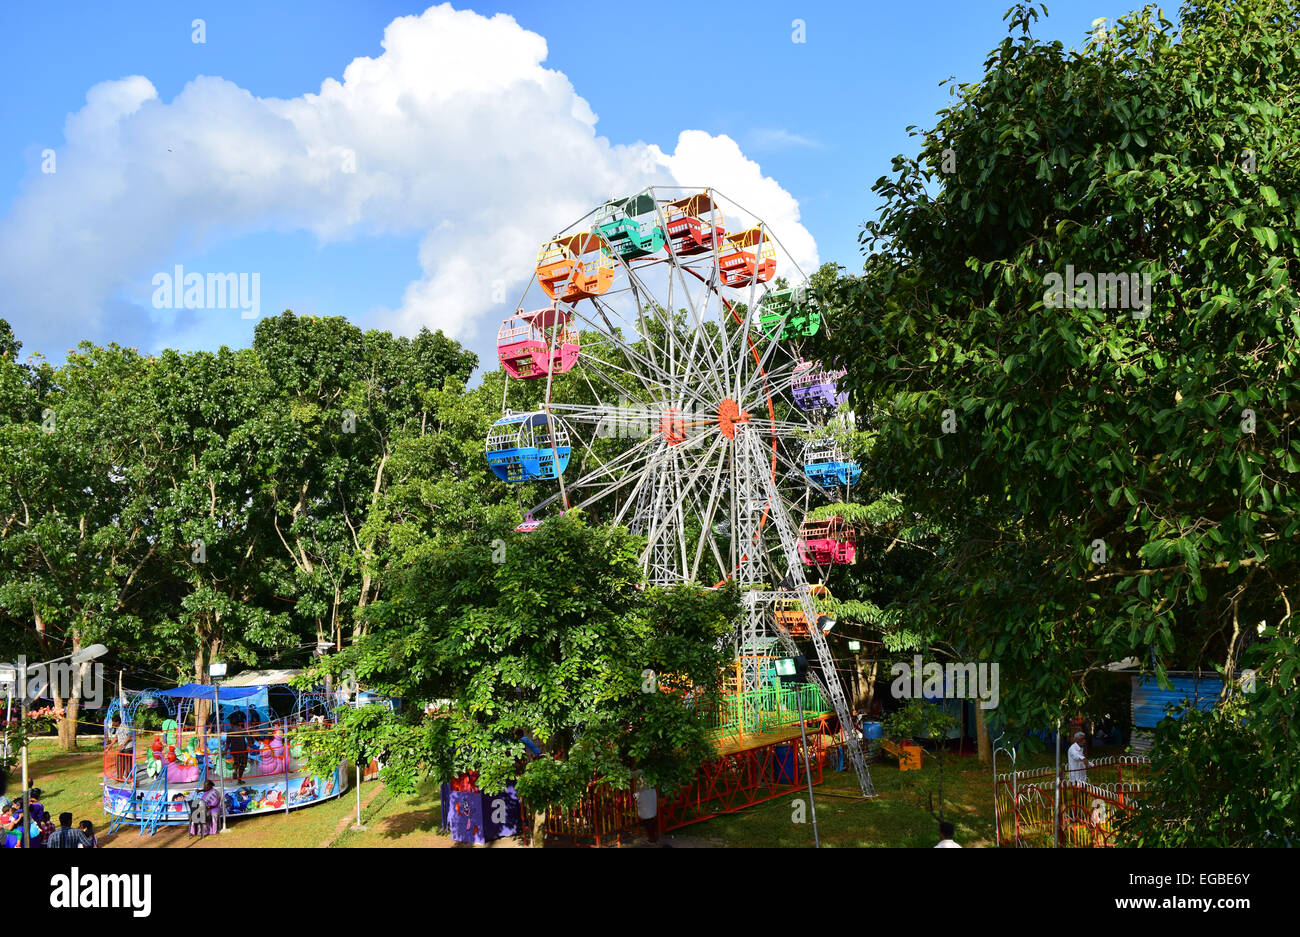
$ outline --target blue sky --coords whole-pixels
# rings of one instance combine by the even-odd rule
[[[876,208],[869,188],[897,152],[915,149],[904,127],[927,124],[948,99],[944,78],[977,79],[986,53],[1004,36],[1007,0],[948,0],[926,3],[715,3],[598,4],[542,1],[455,6],[487,17],[508,13],[518,25],[432,10],[426,28],[403,31],[401,63],[381,45],[392,20],[424,13],[424,5],[387,2],[227,3],[206,10],[163,3],[7,4],[0,9],[0,80],[0,291],[9,298],[0,309],[27,347],[58,361],[78,340],[115,341],[147,350],[247,345],[255,322],[232,310],[159,310],[151,300],[152,276],[180,264],[190,271],[260,272],[260,311],[345,315],[362,325],[408,332],[422,324],[444,327],[483,355],[501,312],[478,291],[490,279],[502,278],[512,296],[531,270],[530,243],[576,219],[575,209],[621,193],[601,187],[634,183],[647,144],[666,155],[655,171],[730,190],[731,179],[772,226],[801,236],[800,258],[857,265],[857,228]],[[1057,0],[1035,33],[1078,45],[1093,19],[1127,11],[1098,0]],[[339,141],[357,140],[359,170],[347,178],[312,175]],[[349,92],[343,69],[361,55],[380,60],[367,74],[365,95]],[[512,75],[536,91],[536,98],[486,86]],[[56,151],[56,173],[41,173],[45,149]],[[205,42],[192,42],[193,18],[204,18]],[[804,21],[805,43],[792,42],[795,19]],[[595,115],[594,129],[574,101],[580,97]],[[338,93],[314,98],[331,77]]]

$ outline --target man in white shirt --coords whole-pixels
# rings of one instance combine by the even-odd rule
[[[657,815],[657,790],[646,782],[641,771],[637,770],[633,772],[635,794],[637,803],[638,817],[644,828],[650,843],[657,844],[659,836],[659,825]]]
[[[963,848],[954,841],[955,829],[954,825],[949,822],[941,822],[939,826],[941,837],[941,841],[933,848]]]
[[[1087,779],[1086,775],[1087,761],[1083,747],[1083,743],[1086,737],[1082,731],[1075,733],[1072,744],[1068,750],[1068,777],[1071,782],[1084,783]]]

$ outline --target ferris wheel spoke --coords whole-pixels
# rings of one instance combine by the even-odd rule
[[[658,372],[658,367],[634,349],[618,332],[599,305],[592,301],[603,321],[604,328],[578,307],[574,307],[574,315],[586,323],[593,329],[603,334],[607,340],[613,343],[628,361],[629,369],[624,373],[629,373],[642,383],[647,392],[652,392],[652,383],[643,371],[636,366],[637,361],[652,372]],[[605,364],[614,367],[609,362]]]
[[[760,383],[765,385],[765,393],[769,396],[776,396],[790,390],[793,385],[798,362],[792,359],[787,363],[773,367],[768,367],[773,352],[780,344],[774,341],[769,343],[757,366],[746,382],[741,392],[745,397],[755,393]]]
[[[651,373],[663,373],[666,368],[651,357],[637,350],[634,343],[630,343],[623,337],[610,319],[611,314],[616,318],[620,318],[619,312],[603,297],[592,297],[591,302],[607,329],[609,337],[618,343],[624,354],[629,356],[629,364],[633,358],[646,366]],[[652,335],[638,327],[637,332],[637,341],[645,344],[647,350],[652,349],[667,357],[665,349],[656,343]],[[635,303],[640,307],[640,297],[633,293]],[[638,316],[638,326],[644,320]]]
[[[715,356],[708,356],[714,360],[701,361],[695,354],[700,339],[707,335],[710,351],[714,350],[713,335],[706,325],[708,306],[713,297],[713,291],[704,283],[699,303],[691,292],[680,270],[678,270],[676,280],[685,298],[686,306],[694,322],[694,338],[691,353],[683,377],[683,383],[691,384],[693,368],[697,363],[712,364],[717,360]],[[719,398],[727,396],[725,385],[718,377],[719,373],[727,373],[724,346],[723,368],[707,367],[704,370],[710,380],[711,388]],[[674,280],[669,278],[670,293],[674,288]]]
[[[735,363],[730,353],[727,316],[728,307],[714,285],[716,281],[716,264],[712,277],[706,278],[698,271],[689,267],[679,267],[674,271],[683,292],[690,296],[691,292],[684,273],[690,273],[702,286],[702,308],[696,310],[696,318],[699,328],[705,328],[705,323],[714,324],[718,332],[718,347],[722,354],[722,374],[730,374],[735,368]],[[718,381],[715,388],[721,397],[731,396],[726,381]],[[719,308],[716,323],[707,316],[708,306],[715,302]]]
[[[778,448],[778,462],[784,464],[790,471],[788,476],[801,482],[808,488],[815,491],[831,500],[838,500],[838,494],[831,492],[812,479],[807,476],[802,463],[797,463]]]
[[[685,539],[685,519],[683,509],[683,482],[685,454],[698,446],[698,441],[689,440],[681,444],[667,446],[661,453],[660,464],[656,464],[657,481],[650,512],[646,547],[642,557],[647,568],[666,561],[665,550],[677,555],[682,562],[677,568],[684,569]],[[668,471],[658,471],[665,467]]]
[[[642,441],[593,471],[581,476],[574,482],[568,486],[571,490],[590,488],[605,478],[614,476],[636,466],[637,462],[645,456],[644,450],[649,448],[656,441],[653,437]],[[561,500],[561,492],[556,492],[536,504],[528,513],[532,514],[539,513],[544,509]],[[635,476],[634,472],[628,471],[622,476],[626,479]],[[568,508],[572,510],[579,506],[575,506]],[[590,499],[583,503],[589,503]]]
[[[691,566],[690,578],[696,581],[706,542],[710,546],[718,562],[721,575],[725,578],[727,574],[727,569],[717,545],[714,522],[722,492],[721,480],[722,472],[727,463],[727,446],[723,444],[726,438],[719,436],[719,446],[710,455],[717,454],[716,466],[710,482],[707,503],[703,510],[698,512],[700,519],[700,535]],[[697,511],[699,506],[697,497]]]
[[[585,376],[587,371],[591,372],[612,389],[628,399],[647,406],[647,400],[638,395],[639,390],[644,392],[645,388],[629,387],[604,372],[603,367],[608,367],[629,375],[639,381],[639,376],[587,354],[585,348],[583,352],[584,357],[578,368]],[[597,362],[600,366],[592,363]]]

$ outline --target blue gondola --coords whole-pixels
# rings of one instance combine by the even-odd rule
[[[804,471],[809,479],[825,487],[854,484],[862,472],[857,462],[848,459],[840,445],[834,439],[818,439],[807,442],[804,452]]]
[[[513,414],[508,411],[506,415],[491,426],[486,445],[486,455],[489,466],[497,477],[506,482],[523,482],[557,478],[567,466],[571,452],[567,430],[557,421],[551,420],[545,412]]]

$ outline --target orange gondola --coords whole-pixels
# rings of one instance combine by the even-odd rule
[[[800,598],[780,598],[774,602],[774,619],[777,625],[796,637],[809,635],[809,623]],[[821,584],[811,584],[809,590],[814,599],[823,598],[828,599],[832,597],[829,589]]]
[[[726,237],[726,244],[719,258],[719,269],[723,283],[730,287],[747,286],[754,282],[763,283],[770,281],[776,272],[775,247],[774,243],[763,227],[759,225]]]
[[[537,260],[537,279],[543,290],[553,299],[571,303],[605,293],[612,286],[614,275],[614,263],[612,251],[605,239],[598,234],[587,232],[563,237],[547,242],[539,252]]]

